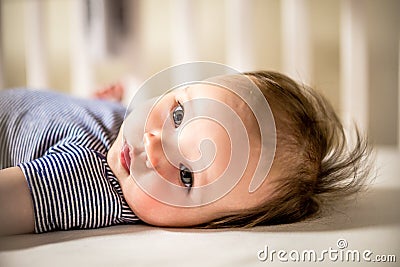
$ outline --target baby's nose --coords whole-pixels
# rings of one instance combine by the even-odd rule
[[[158,166],[160,157],[160,147],[161,149],[160,142],[160,134],[157,132],[148,132],[144,133],[143,141],[147,155],[147,157],[154,169]]]

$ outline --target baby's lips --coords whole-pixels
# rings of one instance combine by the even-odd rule
[[[130,153],[130,147],[125,143],[122,148],[121,153],[121,163],[124,169],[129,173],[130,173],[131,156]]]
[[[128,144],[129,143],[124,143],[121,153],[123,156],[123,160],[121,160],[121,163],[123,163],[125,169],[130,173],[135,164],[135,162],[139,160],[142,163],[149,169],[153,169],[153,167],[148,158],[147,155],[145,148],[142,146],[138,147],[134,147]]]

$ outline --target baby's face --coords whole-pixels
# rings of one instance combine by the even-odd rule
[[[109,165],[120,182],[125,197],[133,212],[142,220],[152,225],[177,227],[184,226],[190,226],[204,223],[228,213],[255,207],[268,197],[270,190],[264,182],[258,190],[252,193],[249,192],[249,185],[258,161],[260,150],[260,144],[258,128],[255,118],[247,105],[237,95],[223,88],[207,84],[197,84],[169,92],[154,106],[148,117],[143,137],[144,148],[134,148],[139,151],[130,151],[127,147],[121,130],[107,157]],[[182,198],[190,197],[193,188],[207,185],[213,182],[223,175],[229,164],[238,164],[229,160],[232,150],[231,140],[226,130],[222,125],[211,119],[200,119],[194,120],[187,126],[182,128],[178,137],[179,151],[187,161],[175,165],[165,156],[162,138],[164,124],[168,119],[178,131],[182,125],[182,121],[190,111],[191,105],[183,105],[197,100],[195,99],[211,99],[227,105],[233,109],[239,116],[249,135],[242,138],[249,138],[250,150],[250,155],[247,167],[244,174],[234,188],[221,198],[204,205],[193,207],[184,207],[167,204],[158,200],[144,191],[132,177],[131,161],[140,160],[146,160],[146,166],[171,183],[186,189],[181,191]],[[215,154],[214,159],[208,167],[200,171],[193,171],[187,162],[198,160],[202,156],[198,145],[205,139],[213,142],[215,147]]]

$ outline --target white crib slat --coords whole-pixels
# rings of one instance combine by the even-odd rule
[[[341,91],[342,117],[344,125],[347,129],[355,122],[361,131],[366,131],[368,126],[368,62],[367,58],[368,56],[366,34],[365,5],[364,1],[356,0],[342,0],[341,5],[341,39],[340,48],[341,70]]]
[[[85,21],[86,17],[85,6],[85,2],[80,0],[71,0],[71,38],[71,53],[70,57],[71,61],[71,93],[78,96],[84,97],[89,95],[94,89],[94,76],[91,64],[90,56],[88,52],[88,43],[86,34],[87,34]]]
[[[198,53],[197,49],[196,30],[197,30],[193,2],[185,0],[172,0],[171,29],[171,61],[173,65],[180,64],[184,62],[196,60],[197,54]]]
[[[26,15],[25,22],[26,50],[26,83],[28,87],[40,88],[44,88],[48,87],[48,69],[46,47],[46,30],[44,18],[44,2],[40,0],[31,0],[26,2],[25,11]]]
[[[313,58],[311,46],[312,42],[310,31],[309,14],[309,4],[307,0],[281,0],[281,7],[282,33],[282,55],[283,71],[290,76],[295,79],[310,85],[312,79],[312,64]]]
[[[249,71],[254,70],[255,66],[254,61],[254,37],[252,33],[252,29],[254,26],[252,25],[254,13],[252,11],[253,8],[252,1],[238,0],[225,0],[226,14],[226,60],[227,64],[241,71]]]

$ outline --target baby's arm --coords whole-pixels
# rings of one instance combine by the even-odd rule
[[[23,173],[19,167],[8,168],[0,170],[0,236],[14,234],[29,233],[34,231],[34,216],[32,200],[28,185]]]

